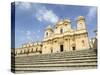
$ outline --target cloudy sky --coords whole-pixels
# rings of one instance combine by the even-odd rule
[[[65,5],[49,4],[34,3],[22,2],[16,2],[15,5],[15,44],[16,42],[15,46],[18,47],[20,47],[21,44],[26,43],[31,41],[35,42],[37,41],[41,41],[43,38],[45,26],[46,28],[49,25],[54,26],[55,24],[58,20],[67,18],[71,20],[71,24],[74,29],[76,28],[76,21],[75,21],[77,16],[81,16],[80,15],[85,17],[86,21],[86,26],[89,33],[87,34],[89,34],[89,38],[93,37],[94,35],[94,33],[93,32],[96,27],[97,23],[97,9],[96,7],[88,6],[81,6]]]

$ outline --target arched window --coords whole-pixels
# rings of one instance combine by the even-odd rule
[[[79,24],[82,25],[82,23]]]
[[[60,29],[60,33],[62,34],[63,33],[63,29]]]
[[[83,46],[85,46],[85,43],[83,39],[82,42]]]
[[[55,40],[54,42],[56,43],[58,41]]]
[[[51,53],[53,53],[53,49],[51,47]]]
[[[48,32],[46,32],[46,36],[48,36]]]

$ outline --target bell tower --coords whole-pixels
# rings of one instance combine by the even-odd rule
[[[85,18],[82,16],[78,16],[77,19],[77,30],[82,30],[86,29]]]
[[[91,47],[89,45],[88,32],[86,29],[86,27],[85,18],[82,16],[78,16],[77,19],[77,29],[75,34],[77,34],[76,38],[75,36],[76,44],[76,49],[78,50],[82,50],[89,49]]]
[[[50,37],[52,35],[53,31],[51,26],[50,25],[45,29],[44,38]]]

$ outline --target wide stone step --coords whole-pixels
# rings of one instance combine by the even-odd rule
[[[87,63],[67,63],[67,64],[65,63],[61,63],[57,64],[59,63],[55,64],[38,64],[26,65],[15,65],[15,68],[29,68],[42,67],[77,67],[75,66],[79,67],[82,66],[80,67],[84,66],[82,67],[87,66],[91,66],[89,65],[94,66],[98,65],[97,64],[96,62],[90,62],[92,63],[85,62]],[[13,67],[13,66],[12,65],[12,67]]]
[[[21,63],[29,62],[27,63],[38,61],[39,62],[43,62],[50,61],[48,62],[55,61],[63,61],[76,60],[81,60],[79,61],[84,60],[88,60],[97,59],[97,57],[93,56],[95,57],[82,57],[74,58],[70,58],[58,59],[46,59],[42,60],[44,59],[40,60],[31,60],[33,59],[29,60],[26,60],[16,61],[17,64],[18,62],[20,63],[23,62]]]
[[[54,59],[67,58],[71,58],[84,57],[89,57],[96,56],[96,54],[92,54],[90,55],[78,55],[74,56],[76,55],[72,56],[73,55],[67,56],[63,56],[55,57],[57,56],[53,57],[49,57],[47,58],[48,57],[40,58],[42,57],[38,58],[31,58],[35,60],[46,59]]]
[[[64,52],[57,53],[47,54],[34,55],[32,55],[32,56],[36,57],[34,56],[39,57],[43,57],[47,56],[45,57],[52,56],[59,56],[70,55],[77,54],[75,55],[79,54],[77,55],[82,54],[80,55],[84,54],[82,55],[86,54],[90,54],[95,53],[95,54],[97,53],[93,51],[95,50],[83,50],[79,51],[76,51]],[[22,57],[26,57],[28,56],[24,56]],[[27,55],[30,56],[31,56],[31,55]]]
[[[48,61],[44,60],[46,61],[41,61],[29,62],[18,62],[14,64],[16,64],[20,63],[21,64],[32,64],[36,63],[34,64],[39,63],[37,64],[41,63],[39,64],[46,63],[58,63],[56,62],[61,63],[61,62],[65,63],[69,63],[67,62],[73,63],[79,63],[78,61],[82,62],[80,63],[86,62],[92,62],[90,61],[95,62],[97,62],[97,59],[81,59],[83,60],[77,59],[78,60],[73,59],[75,60],[54,60],[55,61],[51,60]],[[63,61],[67,61],[65,62]],[[75,61],[76,62],[74,62],[74,61]]]
[[[42,72],[55,71],[68,70],[66,71],[71,70],[78,70],[82,69],[80,70],[86,69],[84,70],[89,69],[96,69],[98,67],[94,65],[95,66],[91,65],[93,66],[89,65],[88,66],[84,66],[76,67],[78,66],[70,67],[44,67],[30,68],[17,68],[15,69],[16,73],[20,73],[31,72]],[[14,69],[13,67],[12,69]]]
[[[39,71],[37,72],[44,71],[49,71],[64,70],[70,70],[85,69],[90,69],[97,68],[97,53],[93,50],[83,50],[81,51],[77,51],[63,52],[59,53],[47,54],[34,55],[30,55],[19,57],[15,57],[15,65],[13,65],[11,66],[13,70],[15,70],[17,72],[31,72],[36,71],[34,72]]]
[[[36,58],[38,57],[34,58],[25,57],[21,58],[17,58],[14,60],[18,61],[20,61],[24,60],[22,61],[26,60],[24,61],[36,60],[49,59],[59,59],[68,58],[72,58],[85,57],[92,57],[97,55],[93,54],[91,55],[84,55],[78,56],[80,55],[74,56],[69,56],[57,57],[53,57],[45,58],[47,57],[41,58]]]
[[[52,55],[45,56],[41,56],[41,58],[44,57],[62,57],[69,56],[67,57],[72,56],[76,56],[89,55],[95,55],[93,54],[97,55],[94,53],[90,54],[71,54],[61,55],[55,56],[57,55],[51,56]],[[36,56],[39,58],[40,58],[40,56]],[[30,58],[32,57],[31,55]],[[34,55],[33,58],[35,57]]]
[[[36,64],[54,64],[61,63],[59,64],[63,63],[61,64],[74,63],[84,63],[89,62],[87,63],[96,62],[98,61],[95,59],[91,59],[93,60],[72,60],[68,61],[62,60],[64,61],[49,61],[41,62],[37,61],[28,63],[27,62],[23,63],[15,63],[15,65],[24,65],[31,64],[29,65]]]
[[[37,60],[25,61],[18,61],[15,63],[28,63],[41,62],[47,62],[60,61],[70,61],[81,60],[79,61],[84,60],[97,60],[97,57],[82,57],[80,58],[73,58],[69,59],[71,58],[58,59],[51,59],[41,60]]]
[[[59,53],[55,54],[57,53],[51,54],[45,54],[35,55],[31,55],[21,56],[23,57],[27,57],[27,56],[31,58],[32,57],[38,57],[36,58],[42,57],[40,58],[45,57],[52,57],[56,56],[54,57],[64,56],[77,55],[85,55],[89,54],[87,55],[95,54],[97,53],[91,52],[93,53],[89,52],[91,53]],[[20,58],[20,57],[19,56],[19,58]]]

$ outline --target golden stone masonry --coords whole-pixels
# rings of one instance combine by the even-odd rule
[[[65,52],[72,51],[83,50],[90,49],[89,39],[88,36],[88,32],[86,28],[85,18],[82,16],[78,16],[76,20],[76,29],[72,29],[71,26],[71,21],[68,19],[64,19],[57,22],[54,26],[55,27],[50,27],[52,26],[48,25],[47,28],[45,28],[44,37],[42,41],[41,42],[37,42],[33,43],[30,42],[26,44],[23,44],[21,48],[16,48],[15,51],[15,55],[18,56],[32,55],[39,54],[47,54],[54,53]]]

